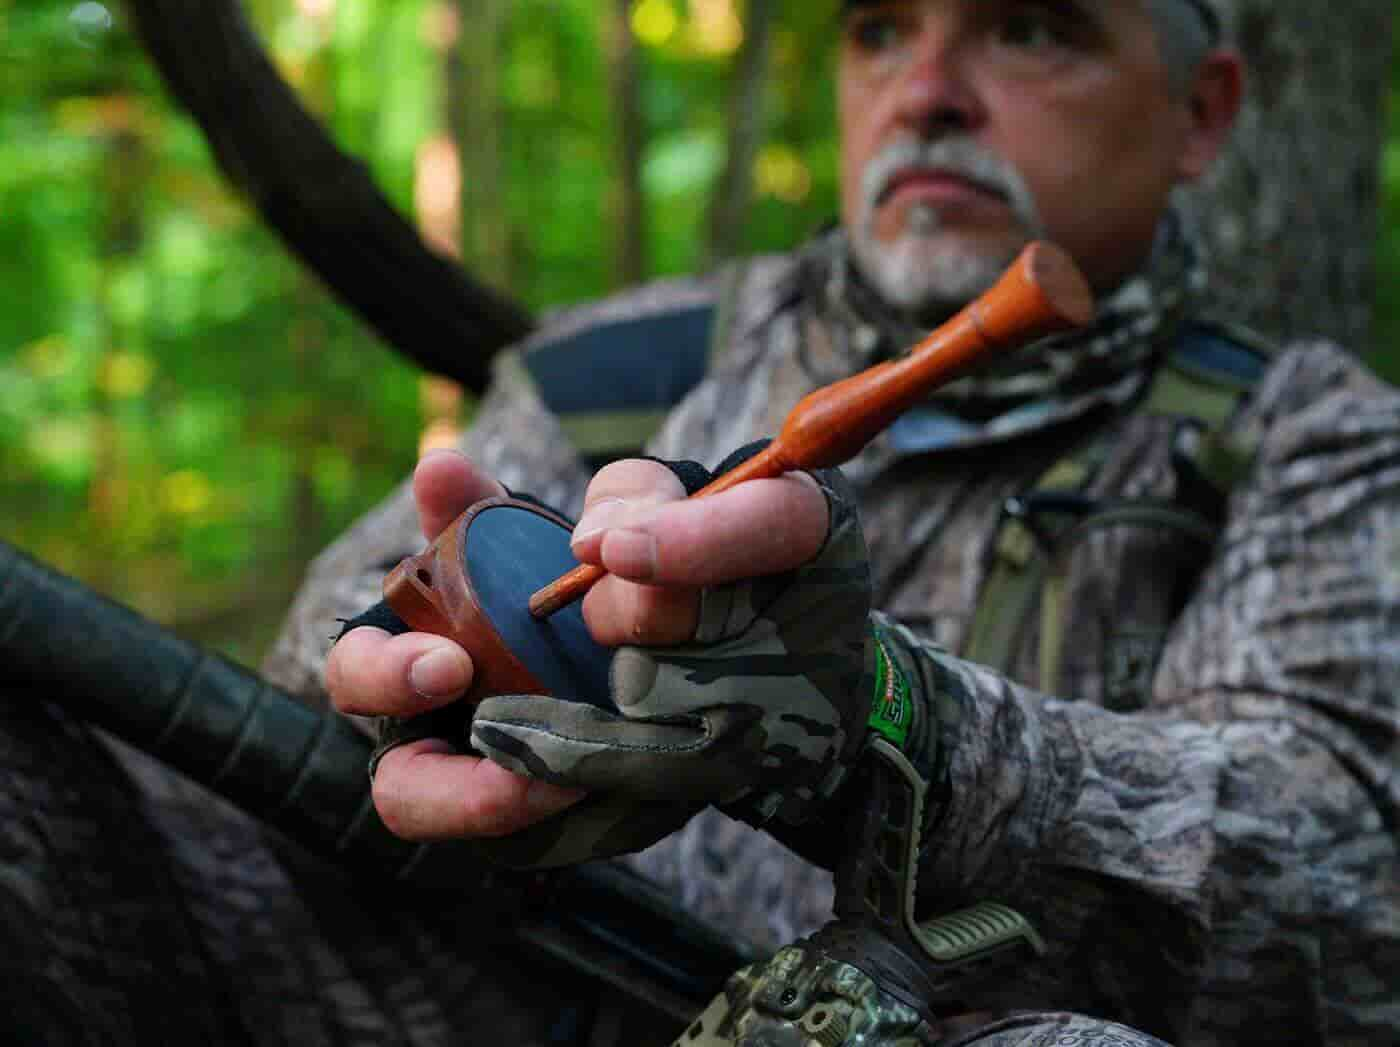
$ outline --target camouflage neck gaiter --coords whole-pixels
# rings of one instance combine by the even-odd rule
[[[1205,275],[1198,252],[1175,213],[1167,213],[1146,267],[1099,302],[1096,321],[1090,329],[1041,341],[937,392],[934,398],[941,409],[971,422],[987,422],[1031,406],[1067,407],[1090,398],[1116,403],[1129,402],[1140,389],[1154,358],[1166,347],[1204,288]],[[835,361],[804,361],[822,385],[905,351],[927,333],[905,313],[888,307],[865,282],[852,262],[844,232],[838,228],[814,240],[804,252],[799,275],[806,301],[830,336]],[[844,373],[822,374],[834,368]]]

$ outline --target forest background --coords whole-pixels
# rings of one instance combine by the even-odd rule
[[[198,127],[178,108],[116,5],[68,0],[0,0],[0,537],[181,632],[252,665],[261,657],[310,558],[404,477],[423,448],[445,441],[472,416],[471,394],[406,362],[328,295],[223,177]],[[587,299],[656,275],[695,272],[733,254],[789,248],[835,215],[837,142],[829,56],[836,35],[830,5],[799,0],[739,5],[729,0],[245,0],[243,6],[280,73],[430,245],[535,311]],[[1382,161],[1372,338],[1357,350],[1391,380],[1400,380],[1400,109],[1392,104]]]

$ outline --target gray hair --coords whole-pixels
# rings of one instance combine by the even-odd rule
[[[1146,5],[1156,27],[1160,47],[1172,90],[1180,95],[1188,91],[1201,65],[1214,44],[1214,34],[1202,13],[1194,4],[1178,0],[1146,0]]]

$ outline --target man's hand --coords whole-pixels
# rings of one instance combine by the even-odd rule
[[[614,696],[624,713],[617,717],[584,704],[535,696],[490,697],[482,703],[472,743],[492,759],[460,753],[445,741],[424,738],[389,750],[379,762],[374,781],[375,806],[394,833],[413,839],[473,838],[492,841],[487,851],[510,865],[552,865],[638,849],[674,829],[709,802],[731,799],[761,785],[774,803],[799,766],[803,797],[809,801],[831,774],[857,723],[834,705],[869,703],[855,683],[862,671],[867,586],[863,549],[852,515],[832,542],[831,491],[804,473],[753,482],[716,496],[690,501],[674,472],[660,463],[635,460],[612,464],[594,477],[572,544],[576,556],[611,571],[586,597],[582,612],[596,641],[621,648],[614,662]],[[327,686],[340,712],[406,718],[428,713],[459,698],[471,683],[471,655],[444,637],[360,627],[339,640],[327,664]],[[414,492],[425,536],[432,539],[469,504],[504,491],[457,454],[425,456],[414,476]],[[674,666],[693,656],[748,659],[765,651],[782,663],[751,680],[722,669],[719,683],[689,684]],[[800,569],[835,546],[853,563],[833,588],[829,563],[802,584]],[[833,668],[833,641],[845,654]],[[835,607],[821,593],[842,593]],[[598,759],[576,759],[582,749]]]
[[[505,766],[545,781],[594,790],[585,803],[559,820],[559,833],[511,843],[507,862],[547,866],[643,849],[713,802],[754,823],[807,821],[836,789],[860,748],[873,694],[877,653],[868,620],[870,589],[868,566],[852,498],[837,472],[753,481],[717,495],[687,501],[676,473],[661,463],[634,460],[613,464],[595,476],[572,544],[577,557],[610,570],[588,595],[582,610],[595,640],[620,646],[613,659],[610,691],[618,712],[550,697],[492,696],[482,700],[472,723],[472,747]]]
[[[460,754],[444,740],[424,739],[393,748],[380,759],[373,782],[373,800],[387,827],[402,837],[421,840],[469,837],[492,838],[515,832],[578,802],[583,792],[521,777],[481,757]],[[413,717],[443,706],[459,698],[471,684],[473,667],[469,654],[454,642],[431,634],[411,632],[395,636],[371,626],[351,630],[333,647],[326,665],[326,684],[335,706],[341,713],[371,716]],[[452,451],[426,454],[414,472],[413,491],[424,536],[431,541],[470,504],[506,493],[500,484],[474,468],[465,457]]]
[[[601,645],[672,645],[693,642],[699,620],[702,589],[792,570],[811,560],[821,548],[828,530],[827,502],[816,482],[806,473],[748,482],[720,495],[690,501],[676,473],[656,461],[626,460],[606,466],[592,479],[585,497],[585,508],[570,545],[580,562],[603,565],[610,572],[585,596],[583,613],[592,635]]]

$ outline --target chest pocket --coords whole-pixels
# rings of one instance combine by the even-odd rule
[[[1119,430],[1111,425],[1050,468],[1033,487],[1005,501],[993,559],[976,610],[964,655],[1050,694],[1088,700],[1122,712],[1144,706],[1170,628],[1193,593],[1219,533],[1228,492],[1246,468],[1254,450],[1227,422],[1263,371],[1267,358],[1261,351],[1211,328],[1191,328],[1149,385],[1138,424],[1148,425],[1166,447],[1159,452],[1172,469],[1170,498],[1094,496],[1088,494]]]

